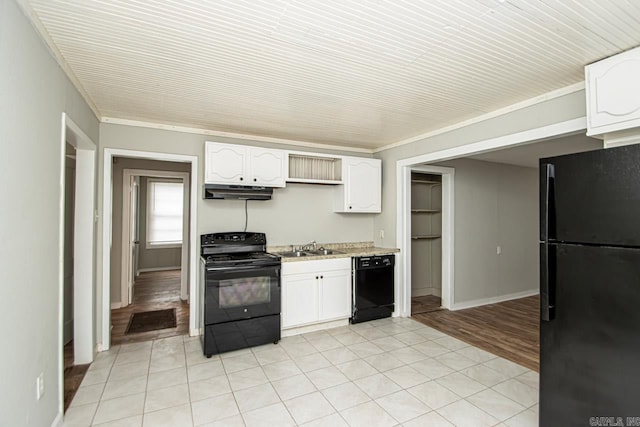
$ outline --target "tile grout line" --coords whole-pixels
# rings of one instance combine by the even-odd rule
[[[96,416],[99,408],[102,402],[102,398],[104,395],[108,382],[109,378],[114,367],[117,359],[117,357],[121,349],[121,346],[118,346],[114,359],[109,369],[109,373],[105,382],[104,385],[102,392],[100,393],[100,397],[97,405],[92,417],[91,418],[90,425],[93,425]]]
[[[189,368],[187,360],[186,342],[183,334],[182,345],[182,351],[184,356],[185,364],[185,373],[187,382],[186,382],[188,402],[189,408],[189,414],[191,421],[192,426],[195,426],[195,423],[191,398],[191,391],[189,375]]]
[[[463,354],[457,352],[467,348],[479,348],[472,345],[454,349],[445,345],[447,352],[440,355],[430,356],[414,346],[424,343],[433,342],[437,344],[436,340],[449,337],[449,336],[433,338],[427,338],[425,335],[419,334],[424,340],[419,342],[415,342],[410,338],[408,342],[405,340],[400,340],[402,347],[397,348],[387,347],[381,347],[373,341],[388,337],[393,339],[396,335],[414,332],[421,328],[407,328],[402,325],[406,322],[390,322],[383,325],[387,330],[382,331],[386,336],[370,339],[365,336],[358,333],[358,330],[350,329],[347,325],[344,330],[334,331],[339,333],[333,333],[325,331],[321,334],[315,331],[309,334],[317,334],[319,339],[330,338],[337,342],[338,346],[321,351],[309,338],[301,334],[301,343],[308,344],[314,351],[311,353],[294,357],[283,345],[281,348],[287,359],[281,360],[275,360],[264,365],[260,362],[263,358],[258,358],[253,350],[249,353],[258,364],[256,367],[260,368],[262,373],[267,379],[267,383],[275,392],[278,398],[278,403],[283,404],[288,414],[295,423],[292,413],[280,394],[275,388],[274,383],[290,377],[279,378],[278,380],[273,380],[266,375],[264,367],[286,361],[291,361],[292,365],[298,369],[300,373],[294,375],[302,375],[302,377],[313,385],[313,390],[291,398],[290,400],[317,392],[324,400],[328,402],[333,411],[344,421],[346,421],[342,414],[327,398],[324,393],[330,386],[321,391],[310,378],[308,374],[322,369],[333,368],[340,372],[348,381],[331,387],[335,387],[346,384],[351,384],[367,396],[367,401],[343,410],[347,410],[368,402],[373,402],[388,414],[393,419],[397,421],[397,419],[391,415],[373,398],[360,387],[356,382],[357,380],[371,377],[377,375],[382,375],[392,383],[396,383],[387,375],[390,370],[406,367],[414,369],[411,365],[419,362],[423,360],[432,360],[438,362],[437,357],[446,354],[453,354],[470,360],[474,364],[461,369],[452,368],[446,364],[444,365],[453,372],[434,378],[425,375],[426,381],[419,383],[433,382],[442,386],[438,380],[449,375],[460,373],[467,379],[471,381],[477,381],[462,371],[472,367],[480,366],[494,372],[501,373],[499,370],[483,364],[496,358],[502,359],[511,363],[509,360],[497,356],[484,362],[469,358]],[[415,361],[406,362],[405,360],[412,360],[404,358],[398,359],[401,365],[397,367],[383,371],[373,365],[366,359],[375,356],[393,355],[392,352],[403,349],[410,349],[422,354],[425,358]],[[518,412],[508,419],[512,418],[532,409],[537,403],[528,406],[523,405],[493,389],[493,387],[497,386],[513,379],[524,386],[536,390],[532,386],[518,379],[521,376],[535,371],[525,368],[524,372],[508,378],[490,387],[481,382],[483,389],[466,397],[459,396],[458,402],[463,400],[478,410],[492,417],[497,418],[472,403],[467,399],[477,394],[487,390],[491,390],[506,398],[514,403],[524,407],[523,411]],[[333,357],[329,359],[323,354],[332,350],[347,350],[353,352],[352,347],[358,344],[373,344],[383,352],[369,355],[365,352],[362,357],[359,353],[354,353],[355,359],[351,360],[342,361],[338,358]],[[360,378],[352,379],[343,372],[339,367],[343,364],[360,361],[372,367],[375,372]],[[312,355],[317,355],[328,361],[328,366],[321,367],[305,372],[300,368],[298,359]],[[189,381],[190,379],[187,358],[187,351],[185,337],[182,335],[182,354],[185,359],[185,365],[184,367],[187,380],[187,395],[191,412],[191,418],[194,425],[192,398]],[[145,389],[143,407],[143,421],[145,417],[144,407],[148,394],[148,388],[151,371],[151,362],[155,350],[157,350],[155,345],[157,340],[152,341],[151,353],[147,370],[147,381]],[[113,361],[110,366],[108,376],[98,402],[98,408],[102,402],[102,399],[106,390],[106,385],[116,363],[118,355],[121,349],[120,347]],[[234,398],[235,403],[242,420],[246,423],[245,412],[239,411],[240,407],[236,395],[236,391],[230,390]],[[353,343],[353,339],[345,336],[341,339],[335,338],[348,334],[356,334],[365,341]],[[223,368],[224,375],[228,382],[229,374],[228,369],[223,358],[220,358],[220,362]],[[406,421],[407,422],[424,415],[433,412],[439,415],[438,409],[434,409],[427,405],[430,411]],[[433,329],[413,319],[408,319],[411,321],[421,325],[421,327]],[[405,391],[409,388],[399,385],[400,391]],[[324,417],[319,417],[307,421],[309,422],[318,420]],[[264,408],[271,405],[267,405],[259,408],[252,409],[252,411]],[[97,413],[97,408],[93,415],[92,422],[93,422]],[[445,386],[444,387],[457,395],[454,391]],[[381,397],[383,397],[393,393],[388,393]],[[391,348],[386,351],[385,348]]]

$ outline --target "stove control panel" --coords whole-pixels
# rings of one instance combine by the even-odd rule
[[[266,236],[264,233],[246,232],[228,232],[226,233],[213,233],[201,235],[201,248],[213,246],[220,247],[226,246],[259,245],[266,245]]]

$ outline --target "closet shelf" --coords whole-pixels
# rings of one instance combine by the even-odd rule
[[[439,213],[442,211],[438,209],[411,209],[411,212],[414,213]]]
[[[422,235],[418,236],[412,236],[411,239],[414,240],[432,240],[441,238],[441,236],[439,235]]]

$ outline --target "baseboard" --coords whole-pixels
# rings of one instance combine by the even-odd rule
[[[537,295],[538,295],[540,290],[536,289],[509,294],[493,297],[468,301],[457,303],[452,304],[450,308],[451,311],[459,310],[491,304],[522,298]]]
[[[142,268],[138,269],[139,273],[148,272],[166,271],[175,270],[180,270],[182,266],[178,265],[180,266],[163,267],[149,268]]]
[[[111,303],[110,307],[111,307],[112,311],[114,309],[116,309],[122,308],[122,303],[120,302],[114,302],[116,303]]]
[[[51,425],[51,427],[62,427],[63,417],[63,416],[62,412],[58,412],[56,417],[53,421]]]
[[[434,295],[440,297],[441,297],[441,289],[434,287],[422,287],[420,288],[412,289],[411,294],[412,297],[427,296]]]
[[[349,324],[349,319],[340,319],[342,320],[337,320],[314,324],[286,329],[281,331],[281,337],[287,337],[315,331],[350,325]]]

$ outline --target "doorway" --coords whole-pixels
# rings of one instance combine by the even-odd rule
[[[197,334],[193,312],[197,296],[195,292],[197,275],[196,196],[197,157],[191,156],[109,149],[105,149],[104,188],[103,259],[102,324],[102,349],[107,350],[112,343],[138,341],[186,333]],[[167,265],[146,267],[141,263],[143,258],[141,252],[151,245],[142,230],[147,231],[147,226],[141,224],[141,217],[147,207],[148,201],[146,189],[152,181],[168,184],[179,182],[183,192],[180,215],[184,225],[180,231],[182,238],[172,249],[180,254]],[[137,316],[133,313],[145,313],[175,309],[176,327],[144,331],[131,327],[136,333],[124,333]],[[164,257],[157,246],[149,259],[157,261]]]
[[[412,257],[411,288],[411,315],[441,310],[442,283],[442,175],[411,171],[411,253]]]
[[[60,357],[59,372],[60,395],[59,406],[61,413],[65,410],[84,375],[88,366],[93,360],[95,348],[93,313],[94,307],[93,298],[95,270],[94,258],[95,216],[95,155],[96,145],[64,112],[62,116],[61,149],[61,174],[60,229],[59,326]]]
[[[114,169],[122,172],[122,215],[120,304],[112,303],[111,321],[112,325],[111,340],[113,344],[142,341],[188,333],[189,314],[188,299],[189,196],[190,166],[186,164],[166,162],[154,162],[117,158],[118,163],[126,165]],[[129,169],[131,165],[139,166],[172,168],[182,171],[139,169]],[[155,312],[166,311],[166,315]]]
[[[411,171],[439,173],[438,169],[450,169],[442,174],[442,190],[443,194],[442,223],[442,306],[450,310],[456,310],[471,307],[468,303],[456,301],[454,288],[455,283],[454,215],[455,202],[453,182],[454,172],[453,168],[443,168],[439,166],[426,166],[431,163],[478,155],[501,149],[525,145],[583,132],[585,128],[585,118],[579,118],[556,124],[533,129],[528,131],[496,138],[432,153],[421,155],[398,161],[396,165],[398,202],[397,215],[397,245],[400,249],[398,279],[398,283],[403,284],[396,290],[399,303],[399,314],[408,318],[411,314],[412,253],[411,226]],[[492,298],[481,301],[481,303],[488,304],[496,301]]]

